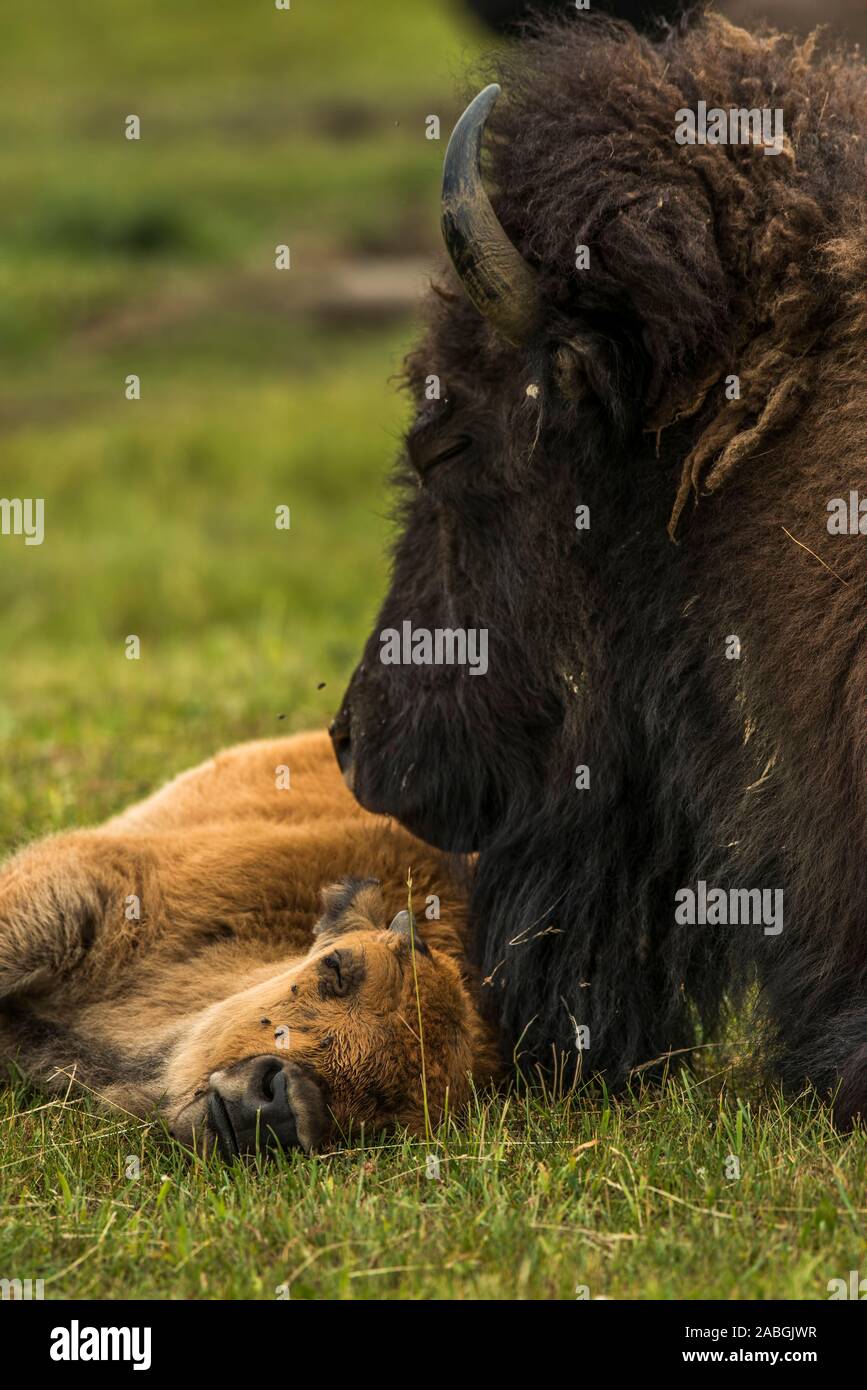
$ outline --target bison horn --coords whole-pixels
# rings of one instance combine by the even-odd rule
[[[429,956],[430,953],[427,946],[418,934],[416,927],[414,915],[405,909],[396,914],[391,923],[389,930],[395,933],[404,942],[410,945],[418,956]]]
[[[390,925],[389,930],[395,932],[409,940],[413,932],[414,922],[411,918],[408,911],[405,909],[396,914]]]
[[[508,238],[493,209],[481,177],[480,156],[485,124],[502,88],[492,83],[476,96],[459,119],[450,138],[444,162],[441,223],[447,251],[469,297],[480,313],[489,319],[512,345],[521,345],[532,335],[539,316],[539,295],[537,275]]]

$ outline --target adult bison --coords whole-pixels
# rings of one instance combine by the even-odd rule
[[[417,411],[399,470],[402,524],[389,591],[332,731],[339,760],[359,800],[442,848],[480,852],[472,899],[475,945],[507,1042],[543,1061],[555,1047],[620,1084],[635,1066],[691,1044],[755,991],[757,1053],[784,1083],[834,1089],[841,1124],[867,1107],[867,539],[859,531],[858,490],[867,495],[867,77],[862,59],[822,44],[747,33],[709,16],[654,43],[613,22],[581,18],[539,30],[502,59],[498,81],[467,108],[446,154],[443,223],[455,274],[430,295],[428,334],[407,363]],[[456,664],[385,664],[383,634],[406,625],[411,659],[418,632],[487,630],[487,672]]]

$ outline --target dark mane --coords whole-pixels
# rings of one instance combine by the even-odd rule
[[[429,331],[408,361],[408,378],[423,418],[422,468],[413,445],[400,465],[402,533],[395,544],[393,582],[339,715],[343,762],[364,805],[393,815],[445,849],[481,849],[471,901],[477,955],[506,1044],[543,1063],[555,1048],[577,1060],[575,1024],[589,1026],[591,1045],[580,1065],[621,1084],[633,1068],[714,1030],[757,983],[756,1056],[791,1088],[809,1078],[829,1093],[843,1079],[838,1118],[867,1112],[867,646],[867,140],[867,74],[862,57],[826,44],[737,29],[715,15],[691,20],[654,42],[614,22],[582,16],[538,28],[493,65],[503,90],[484,129],[485,178],[505,239],[536,272],[542,310],[517,341],[453,273],[429,302]],[[459,671],[381,666],[378,630],[407,620],[489,629],[490,673],[481,681]],[[703,880],[726,891],[783,891],[785,929],[677,922],[676,892]],[[676,114],[698,106],[783,110],[781,152],[768,155],[760,145],[677,143]],[[831,535],[829,506],[857,489],[865,499],[865,530]],[[589,246],[590,269],[575,268],[576,245]],[[427,400],[429,382],[441,382],[445,405]],[[576,767],[591,769],[587,787],[576,789]],[[576,503],[591,522],[577,530]]]
[[[863,139],[867,76],[862,57],[824,43],[820,32],[803,42],[771,32],[753,35],[712,14],[699,23],[685,22],[659,44],[607,18],[578,14],[569,20],[540,22],[500,57],[494,74],[504,93],[489,123],[490,172],[496,210],[511,237],[539,271],[549,312],[605,329],[613,322],[640,321],[645,370],[640,424],[657,433],[684,419],[697,416],[699,427],[684,463],[671,519],[672,533],[690,494],[715,491],[733,470],[766,447],[768,440],[794,418],[812,379],[811,350],[832,331],[842,338],[841,302],[859,326],[867,310],[867,238],[863,224],[867,188],[867,141]],[[701,100],[709,107],[782,108],[786,140],[782,154],[769,157],[750,147],[686,146],[674,143],[675,113]],[[575,244],[588,245],[594,273],[584,277],[574,269]],[[726,400],[722,384],[731,371],[740,376],[740,401]]]

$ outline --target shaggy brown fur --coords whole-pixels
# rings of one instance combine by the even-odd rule
[[[251,1059],[273,1058],[286,1074],[300,1142],[308,1150],[363,1120],[370,1131],[395,1122],[419,1129],[423,1120],[416,978],[422,1014],[428,1103],[433,1115],[465,1103],[471,1078],[488,1080],[497,1069],[489,1035],[481,1027],[462,960],[466,914],[464,897],[442,857],[398,827],[361,810],[343,786],[325,734],[242,745],[191,771],[98,829],[63,833],[22,850],[0,873],[0,1057],[15,1058],[28,1076],[54,1090],[67,1088],[71,1076],[110,1103],[142,1115],[158,1107],[179,1139],[208,1138],[207,1103],[215,1087],[227,1098],[249,1077]],[[387,929],[390,916],[406,906],[406,873],[411,865],[418,912],[415,966],[406,936]],[[422,912],[429,893],[442,899],[442,920],[427,921]],[[289,767],[292,790],[277,790],[276,768]],[[337,976],[327,962],[339,951]],[[352,881],[325,889],[339,875]],[[131,894],[141,903],[137,921]]]
[[[651,42],[618,25],[577,17],[512,47],[493,69],[503,91],[484,132],[485,176],[499,222],[537,274],[541,300],[535,337],[516,348],[472,305],[455,275],[430,303],[430,330],[409,363],[423,437],[411,430],[400,468],[402,519],[391,584],[335,725],[335,742],[359,800],[445,848],[479,851],[471,910],[474,941],[506,1046],[540,1058],[577,1055],[574,1020],[591,1030],[581,1061],[621,1085],[635,1067],[708,1037],[759,982],[754,1056],[794,1091],[808,1080],[837,1099],[840,1124],[867,1112],[867,650],[867,539],[827,533],[829,500],[867,491],[867,76],[862,55],[739,30],[712,16]],[[784,891],[786,925],[778,937],[735,926],[688,926],[675,920],[676,892],[696,882]],[[455,668],[382,665],[380,634],[410,618],[414,626],[487,629],[490,667],[482,680]],[[788,147],[773,157],[754,146],[676,144],[677,110],[707,106],[783,108]],[[741,400],[725,400],[725,374],[740,375]],[[442,402],[424,400],[429,375],[443,382]],[[589,507],[590,530],[575,531],[575,504]],[[589,269],[575,269],[577,243],[590,247]],[[590,785],[576,789],[577,766],[591,768]]]
[[[626,25],[566,25],[556,46],[549,31],[520,45],[503,64],[500,79],[509,100],[494,115],[494,177],[506,193],[497,206],[520,249],[540,268],[546,299],[586,321],[596,314],[635,314],[651,370],[644,395],[644,427],[654,433],[686,418],[700,417],[685,463],[671,521],[673,532],[690,495],[715,491],[737,464],[767,449],[774,435],[794,421],[815,384],[814,348],[840,318],[841,301],[857,310],[849,337],[841,333],[837,363],[842,370],[863,329],[867,237],[862,216],[867,160],[863,135],[867,76],[862,62],[832,48],[820,55],[818,34],[799,44],[781,35],[752,35],[713,15],[658,47],[641,40]],[[674,112],[701,99],[709,106],[781,107],[786,138],[782,155],[767,158],[752,146],[678,146],[673,139]],[[574,274],[574,246],[588,243],[595,267],[592,277]],[[721,385],[730,371],[740,376],[741,400],[727,401]]]

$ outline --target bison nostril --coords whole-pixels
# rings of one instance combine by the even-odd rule
[[[262,1098],[268,1103],[275,1100],[277,1090],[276,1081],[277,1077],[282,1075],[282,1068],[281,1064],[275,1062],[263,1072],[261,1079]]]
[[[317,1082],[292,1064],[271,1054],[265,1054],[245,1061],[226,1071],[213,1073],[207,1109],[208,1127],[225,1158],[265,1150],[303,1148],[309,1152],[317,1145],[325,1128],[325,1112],[323,1099]]]
[[[270,1107],[277,1101],[285,1100],[285,1085],[281,1086],[278,1081],[283,1072],[283,1062],[272,1054],[261,1056],[249,1067],[246,1085],[241,1097],[241,1103],[245,1110],[253,1110],[265,1107]]]
[[[240,1094],[221,1092],[216,1085],[212,1090],[208,1106],[209,1120],[224,1157],[230,1158],[238,1154],[277,1148],[290,1149],[299,1145],[295,1113],[289,1098],[287,1079],[282,1062],[271,1056],[257,1059],[247,1072],[247,1082]]]

